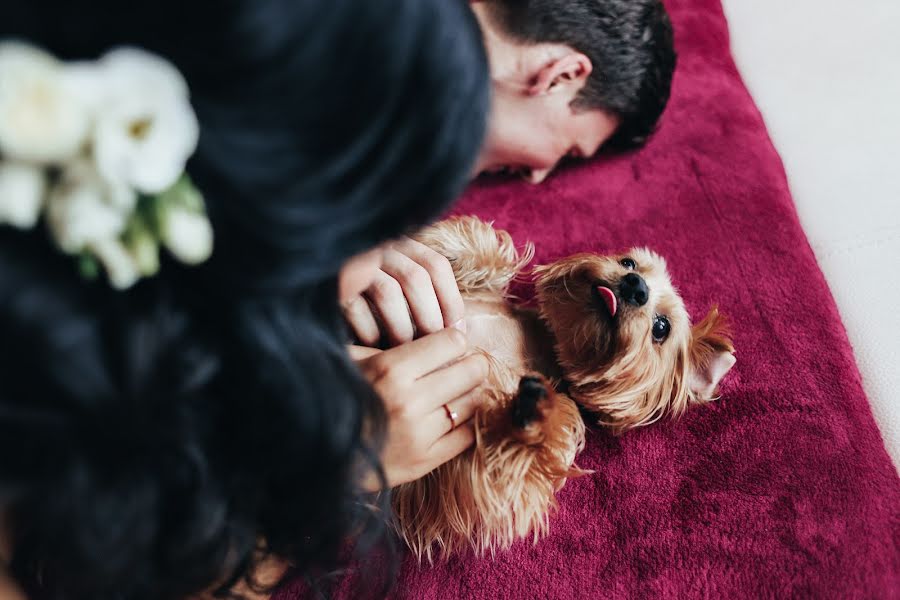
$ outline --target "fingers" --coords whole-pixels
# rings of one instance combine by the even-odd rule
[[[469,422],[456,428],[436,441],[427,451],[421,459],[415,461],[413,465],[396,467],[387,460],[383,461],[388,486],[392,487],[421,478],[441,465],[456,457],[472,445],[476,439],[473,424]],[[363,488],[369,491],[378,491],[381,487],[381,481],[373,471],[369,471],[364,477],[361,483]]]
[[[449,418],[443,404],[425,417],[422,424],[424,428],[433,433],[434,442],[436,441],[456,428],[463,426],[474,416],[475,412],[481,401],[481,390],[474,390],[452,401],[446,403],[447,408],[455,415],[453,423]]]
[[[342,305],[342,311],[347,322],[350,326],[357,339],[363,344],[369,346],[374,346],[378,344],[381,334],[376,320],[368,303],[363,296],[359,295]]]
[[[423,244],[407,237],[393,243],[384,250],[381,268],[365,292],[342,305],[345,317],[360,343],[373,346],[385,341],[391,347],[410,341],[415,337],[437,332],[446,327],[456,327],[464,330],[465,307],[449,260]]]
[[[409,309],[417,327],[424,334],[433,333],[442,329],[444,324],[441,308],[436,293],[431,274],[422,266],[408,256],[393,248],[385,250],[382,271],[397,280],[408,303]]]
[[[378,388],[378,383],[384,380],[392,381],[399,385],[414,381],[463,356],[467,349],[467,340],[461,332],[451,328],[426,336],[373,356],[361,362],[360,366],[369,373],[369,378]],[[439,390],[431,390],[428,395],[442,395],[445,400],[456,396],[441,394]],[[389,397],[390,393],[382,395]]]
[[[372,284],[366,293],[380,316],[386,337],[390,345],[394,346],[413,340],[415,331],[403,289],[397,280],[383,271],[379,271],[376,275]]]
[[[416,390],[422,399],[419,407],[423,414],[427,414],[442,406],[450,399],[458,398],[472,391],[483,383],[489,374],[489,366],[487,358],[480,353],[470,355],[455,363],[426,375],[416,382]]]
[[[372,353],[365,349],[349,347],[348,352],[358,360],[357,364],[384,402],[389,422],[387,439],[382,452],[382,462],[390,486],[417,479],[466,449],[475,439],[470,423],[482,394],[480,386],[489,373],[488,359],[482,354],[465,355],[468,351],[466,336],[457,329],[448,328],[388,350]],[[454,414],[456,429],[442,406],[446,403]]]
[[[432,469],[452,459],[467,449],[474,443],[475,439],[474,427],[472,423],[468,422],[440,438],[432,447],[430,457],[433,464]]]
[[[376,348],[367,347],[356,345],[348,345],[347,350],[351,360],[358,362],[380,353],[384,351]]]
[[[404,238],[392,244],[392,248],[408,257],[426,271],[429,276],[430,282],[439,305],[442,318],[442,325],[446,327],[453,326],[463,319],[465,314],[465,308],[451,264],[447,258],[420,242],[408,238]]]

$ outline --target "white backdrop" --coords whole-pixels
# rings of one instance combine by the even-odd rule
[[[900,0],[722,0],[731,31],[733,53],[743,77],[759,107],[784,162],[801,221],[843,317],[876,418],[895,466],[900,466]]]

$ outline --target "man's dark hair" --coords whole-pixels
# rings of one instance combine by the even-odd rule
[[[676,59],[671,22],[660,0],[491,0],[491,15],[500,29],[518,41],[526,43],[563,43],[588,56],[593,64],[593,70],[574,103],[575,107],[586,110],[601,109],[612,113],[623,119],[620,127],[607,144],[618,149],[640,146],[654,130],[668,101]]]

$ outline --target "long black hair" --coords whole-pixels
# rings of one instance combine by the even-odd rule
[[[459,0],[232,0],[220,2],[31,0],[4,8],[0,36],[34,43],[65,59],[93,59],[116,45],[136,45],[166,57],[185,74],[201,126],[199,148],[187,168],[205,197],[217,242],[212,259],[199,269],[164,260],[160,274],[123,293],[81,278],[71,259],[55,250],[42,227],[26,233],[0,226],[0,511],[10,523],[13,575],[34,598],[157,600],[182,597],[217,584],[223,589],[250,574],[255,563],[268,553],[283,557],[304,574],[335,567],[348,536],[372,540],[384,535],[384,521],[361,501],[356,485],[360,470],[375,464],[384,419],[380,401],[354,368],[343,349],[344,327],[337,303],[337,271],[348,257],[438,216],[464,187],[482,140],[489,105],[487,67],[478,29],[466,2]]]

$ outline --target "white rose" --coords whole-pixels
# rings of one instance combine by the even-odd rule
[[[121,290],[129,288],[140,279],[141,273],[138,265],[126,247],[120,240],[113,238],[94,240],[86,248],[103,266],[111,285],[115,288]]]
[[[93,164],[84,159],[72,164],[64,173],[61,181],[50,193],[47,200],[47,220],[52,234],[57,243],[66,253],[79,253],[86,245],[101,240],[116,238],[121,235],[135,206],[136,196],[130,188],[110,183],[98,174]]]
[[[199,135],[198,122],[189,101],[187,85],[178,71],[166,60],[137,49],[125,48],[109,52],[98,64],[98,76],[103,82],[103,95],[99,102],[94,149],[95,159],[99,170],[108,180],[126,183],[147,194],[160,193],[175,183],[185,169],[186,162],[196,149]],[[89,80],[82,72],[81,81]]]
[[[159,242],[141,217],[134,216],[126,231],[124,238],[125,245],[135,262],[142,276],[153,276],[159,271]]]
[[[162,241],[177,259],[186,264],[193,265],[199,264],[207,260],[211,255],[213,248],[213,232],[210,222],[204,214],[172,205],[164,211],[161,232]]]
[[[21,229],[30,229],[34,227],[41,213],[46,189],[46,180],[44,172],[41,168],[29,165],[6,162],[0,162],[0,224],[8,224]]]
[[[94,116],[102,112],[104,102],[108,95],[108,84],[104,80],[102,71],[97,61],[72,61],[63,64],[59,76],[67,94],[82,105]]]
[[[88,108],[69,92],[61,77],[62,65],[51,56],[26,44],[15,42],[0,42],[0,153],[15,160],[45,164],[63,163],[76,155],[84,146],[91,124]]]

